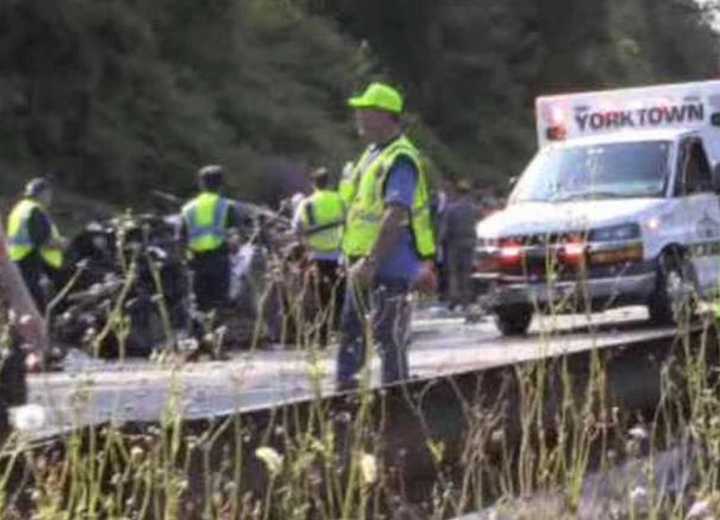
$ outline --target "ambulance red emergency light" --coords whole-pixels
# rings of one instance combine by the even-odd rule
[[[492,287],[492,305],[499,329],[505,334],[525,333],[535,312],[582,312],[626,305],[646,305],[651,319],[658,322],[674,322],[697,301],[694,296],[711,297],[717,293],[720,276],[720,178],[714,166],[720,159],[720,80],[539,97],[535,102],[539,150],[520,177],[505,209],[481,221],[477,227],[478,243],[475,279]]]

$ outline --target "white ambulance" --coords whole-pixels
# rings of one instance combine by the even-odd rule
[[[700,297],[714,297],[720,280],[720,200],[718,196],[720,167],[720,80],[543,97],[536,99],[539,150],[516,183],[505,208],[477,224],[478,244],[474,277],[491,288],[491,303],[499,330],[506,335],[525,334],[535,312],[586,312],[627,305],[647,305],[652,321],[671,324]]]

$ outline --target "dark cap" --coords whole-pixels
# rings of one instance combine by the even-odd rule
[[[206,165],[198,170],[198,176],[200,179],[213,178],[222,178],[224,174],[224,170],[222,166],[218,165]]]
[[[36,197],[40,195],[52,187],[50,183],[46,178],[38,177],[31,180],[25,185],[24,194],[25,197]]]
[[[329,172],[327,168],[325,167],[321,167],[314,169],[310,174],[310,178],[315,180],[320,179],[325,179],[329,176]]]
[[[224,168],[219,165],[206,165],[198,170],[198,182],[201,189],[216,190],[220,189],[223,182]]]

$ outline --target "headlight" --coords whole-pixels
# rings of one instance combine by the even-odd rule
[[[592,230],[589,234],[589,241],[594,242],[619,241],[629,240],[639,238],[641,234],[640,226],[636,223],[625,224]]]

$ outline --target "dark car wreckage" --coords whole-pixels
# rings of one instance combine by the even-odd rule
[[[196,307],[192,291],[192,274],[187,265],[184,248],[178,239],[180,218],[177,214],[127,214],[103,221],[90,223],[72,239],[67,252],[67,264],[72,271],[69,284],[56,297],[50,309],[51,335],[60,357],[70,347],[81,348],[91,355],[109,358],[125,356],[149,356],[152,352],[170,350],[192,356],[204,353],[217,355],[228,349],[253,347],[269,342],[291,342],[287,320],[289,304],[285,295],[289,292],[288,261],[301,265],[303,255],[297,252],[299,247],[289,231],[289,222],[266,209],[248,204],[237,203],[244,221],[239,231],[242,245],[231,253],[232,267],[226,306],[216,314],[203,314]]]

